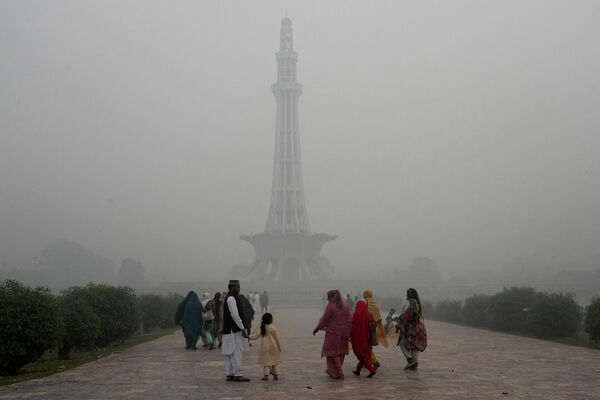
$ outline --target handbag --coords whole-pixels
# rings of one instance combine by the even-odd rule
[[[205,321],[212,321],[214,318],[214,314],[212,310],[212,307],[211,302],[209,302],[202,312],[202,319]],[[211,307],[209,307],[207,306],[211,305]]]
[[[376,346],[379,344],[376,331],[377,330],[377,326],[371,321],[369,321],[369,344],[372,346]]]

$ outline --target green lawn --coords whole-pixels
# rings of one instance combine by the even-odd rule
[[[40,359],[21,368],[15,375],[3,377],[0,377],[0,386],[6,385],[27,380],[38,378],[57,373],[76,367],[80,365],[109,355],[148,341],[173,333],[176,329],[174,328],[153,331],[148,334],[140,334],[127,339],[120,343],[116,343],[103,348],[87,351],[71,351],[71,356],[70,360],[61,360],[57,359],[56,351],[46,352]]]

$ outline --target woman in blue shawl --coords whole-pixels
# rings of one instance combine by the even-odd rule
[[[202,331],[203,324],[202,313],[203,308],[196,293],[192,291],[189,295],[189,299],[185,307],[185,310],[183,316],[183,324],[186,343],[186,349],[197,349],[196,344]]]

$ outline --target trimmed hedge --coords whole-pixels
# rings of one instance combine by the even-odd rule
[[[586,308],[585,311],[585,330],[590,336],[591,342],[596,343],[600,342],[600,297],[594,297]]]
[[[462,302],[460,301],[442,300],[444,301],[438,301],[435,306],[434,315],[437,320],[454,323],[459,323],[461,320],[461,312]]]
[[[528,311],[527,326],[528,331],[536,336],[544,338],[571,337],[575,335],[581,327],[582,317],[582,310],[575,300],[573,294],[552,293],[554,294],[542,293],[537,293]]]
[[[487,325],[486,311],[490,303],[491,296],[483,295],[475,295],[465,299],[462,311],[462,320],[466,325],[474,327],[486,327]]]
[[[152,294],[138,295],[138,305],[140,312],[142,325],[144,332],[148,333],[154,328],[159,328],[163,329],[175,326],[173,317],[179,304],[184,298],[184,297],[178,294],[170,294],[166,297]]]
[[[38,359],[45,351],[57,349],[59,359],[68,359],[72,349],[87,350],[96,347],[104,347],[111,343],[129,338],[132,334],[139,331],[141,326],[147,331],[155,327],[163,329],[175,326],[173,316],[183,296],[174,293],[167,296],[149,295],[136,297],[132,288],[89,283],[86,287],[74,286],[64,291],[61,296],[53,296],[47,288],[40,287],[33,289],[25,286],[14,280],[8,280],[0,283],[0,375],[14,374],[21,367]]]
[[[8,280],[0,283],[0,325],[2,332],[0,339],[0,375],[12,374],[27,363],[37,360],[46,350],[56,348],[64,334],[64,326],[55,297],[51,295],[48,288],[38,287],[34,289],[26,287],[16,280]]]
[[[527,326],[528,311],[534,299],[536,294],[533,288],[512,287],[501,292],[491,297],[486,312],[486,318],[488,327],[494,330],[514,332],[525,331]]]
[[[69,359],[71,349],[89,349],[93,348],[100,333],[100,318],[97,316],[92,307],[81,294],[77,288],[70,288],[59,298],[59,302],[61,313],[66,329],[65,335],[59,347],[58,355],[60,359]]]
[[[102,347],[116,341],[121,341],[129,337],[134,333],[139,330],[140,315],[138,310],[136,297],[133,288],[90,283],[85,287],[73,287],[69,289],[71,296],[83,299],[86,303],[90,305],[94,313],[98,316],[100,323],[99,335],[96,340],[96,345]]]

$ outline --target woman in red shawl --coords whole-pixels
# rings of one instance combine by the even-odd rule
[[[369,324],[371,323],[376,327],[376,322],[373,316],[369,313],[367,305],[364,301],[359,301],[356,306],[352,322],[351,335],[351,341],[353,350],[356,356],[359,361],[356,368],[353,372],[356,375],[360,375],[361,368],[364,366],[368,369],[370,373],[367,377],[371,378],[376,374],[375,369],[371,361],[371,355],[372,347],[369,340]]]
[[[352,315],[348,305],[342,298],[339,290],[332,290],[327,293],[328,304],[323,315],[320,319],[317,326],[313,331],[313,336],[320,330],[326,331],[321,357],[327,357],[327,368],[325,372],[333,379],[344,379],[342,367],[345,355],[349,354],[348,347],[348,342],[352,325]]]

